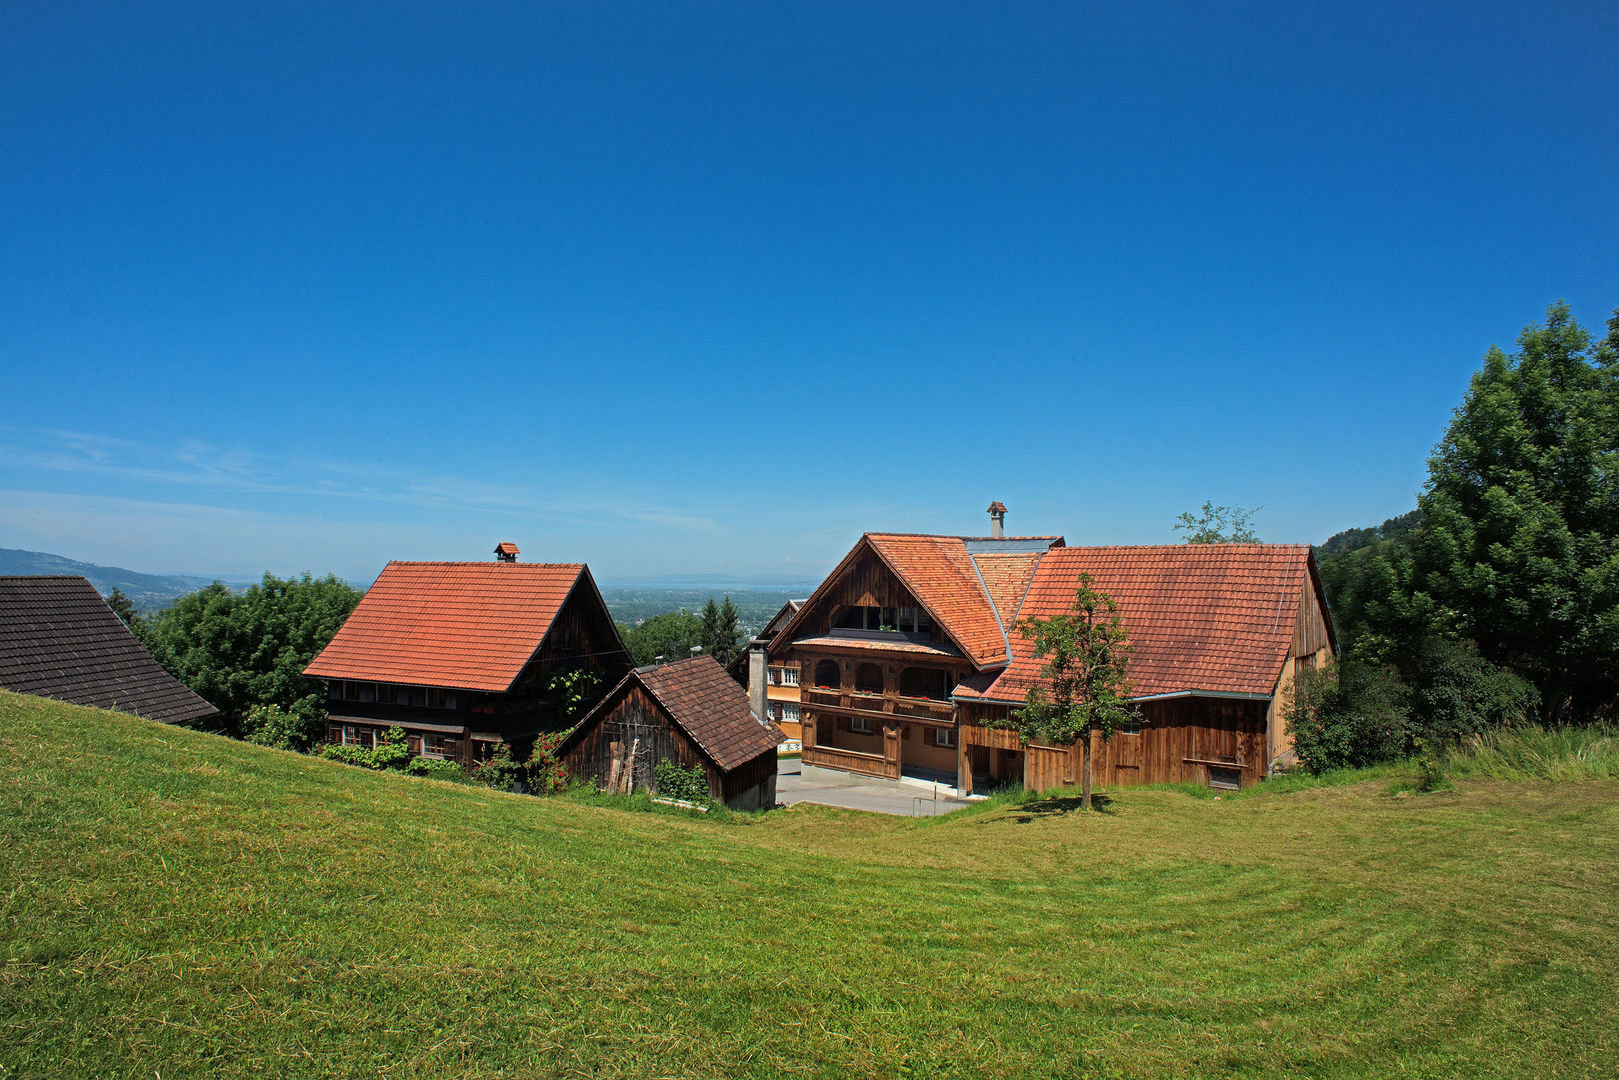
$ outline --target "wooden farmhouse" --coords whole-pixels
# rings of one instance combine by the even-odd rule
[[[520,759],[527,756],[538,733],[566,726],[558,705],[558,678],[589,670],[598,680],[587,704],[630,669],[631,662],[597,586],[585,564],[519,563],[515,545],[501,544],[494,562],[390,562],[328,645],[305,670],[305,675],[328,681],[329,742],[371,747],[391,725],[405,729],[411,750],[424,757],[450,759],[469,767],[490,758],[503,743]]]
[[[0,688],[77,704],[130,713],[163,723],[210,728],[221,718],[218,710],[168,673],[142,645],[84,576],[0,576]]]
[[[779,729],[753,714],[745,690],[710,656],[698,656],[664,665],[638,668],[625,675],[557,749],[570,775],[594,781],[607,791],[657,790],[656,764],[667,759],[684,768],[700,768],[707,780],[709,797],[736,809],[770,808],[776,804],[777,746],[784,737]]]
[[[1014,625],[1020,617],[1048,618],[1070,609],[1082,572],[1119,603],[1133,651],[1129,672],[1141,723],[1094,746],[1093,775],[1098,786],[1183,781],[1230,789],[1256,782],[1291,751],[1284,716],[1296,676],[1333,656],[1335,644],[1317,569],[1308,546],[1254,544],[1068,548],[1061,537],[1004,537],[994,504],[995,535],[980,538],[867,533],[772,641],[753,643],[754,670],[793,669],[799,686],[804,765],[895,779],[912,775],[951,783],[960,793],[1015,780],[1036,791],[1078,782],[1079,747],[1022,746],[1014,732],[984,725],[1022,704],[1042,665]],[[768,676],[749,685],[757,707],[769,684]]]

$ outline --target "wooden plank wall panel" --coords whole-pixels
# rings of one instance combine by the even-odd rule
[[[1268,762],[1265,756],[1265,702],[1199,698],[1182,698],[1142,704],[1143,721],[1140,736],[1117,734],[1108,742],[1095,735],[1092,742],[1092,771],[1094,787],[1105,788],[1141,783],[1208,783],[1208,762],[1230,761],[1240,768],[1243,787],[1259,781]],[[1077,746],[1064,749],[1031,746],[1026,761],[1026,785],[1035,791],[1078,782],[1083,759]],[[971,746],[983,734],[1007,734],[979,728],[963,732],[963,742]],[[1065,764],[1055,760],[1066,753],[1072,759]]]
[[[717,769],[703,758],[682,732],[669,723],[662,711],[640,686],[634,684],[598,723],[594,725],[566,755],[565,762],[571,775],[605,784],[611,772],[613,742],[625,743],[628,730],[650,731],[653,742],[649,760],[653,762],[671,758],[683,767],[701,767],[708,779],[711,797],[722,798],[722,778]],[[644,782],[638,777],[637,786]]]

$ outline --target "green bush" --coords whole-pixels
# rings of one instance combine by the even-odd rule
[[[1355,768],[1419,755],[1424,747],[1436,752],[1479,734],[1532,723],[1540,700],[1533,685],[1516,674],[1483,658],[1472,644],[1434,636],[1415,647],[1403,669],[1350,656],[1321,671],[1306,674],[1299,682],[1287,719],[1297,755],[1306,768],[1315,773],[1341,768]]]
[[[666,758],[658,761],[654,771],[654,782],[657,792],[664,797],[697,803],[709,801],[709,789],[706,776],[700,766],[684,768],[672,759]]]
[[[1540,696],[1533,684],[1520,676],[1483,658],[1472,643],[1435,637],[1421,643],[1403,678],[1409,689],[1408,703],[1413,726],[1413,751],[1417,739],[1436,749],[1486,731],[1532,723],[1537,719]]]
[[[413,771],[413,763],[421,759],[413,758],[408,748],[407,736],[403,729],[393,725],[384,734],[380,742],[373,748],[328,744],[321,748],[320,757],[374,770]]]
[[[519,785],[526,785],[527,777],[527,766],[517,761],[511,753],[509,746],[502,744],[489,760],[475,766],[471,778],[496,790],[512,790]]]
[[[252,706],[249,710],[243,727],[247,740],[259,745],[277,749],[302,751],[318,742],[326,726],[324,711],[298,710],[289,711],[276,704]]]
[[[1303,766],[1316,775],[1334,769],[1360,767],[1403,756],[1409,744],[1409,721],[1405,703],[1407,689],[1392,668],[1346,660],[1306,674],[1299,680],[1288,713],[1288,729],[1294,739],[1294,750]]]
[[[463,782],[469,779],[467,773],[457,761],[412,757],[408,761],[405,771],[414,776],[456,782]]]

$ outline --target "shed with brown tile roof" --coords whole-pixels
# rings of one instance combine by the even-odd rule
[[[164,670],[83,576],[4,576],[0,578],[0,688],[84,705],[130,713],[168,724],[206,726],[219,719],[219,711]]]
[[[779,728],[752,715],[747,694],[714,659],[706,655],[631,671],[566,738],[557,751],[571,774],[597,783],[607,790],[655,789],[657,763],[670,759],[683,768],[700,768],[708,781],[709,797],[737,809],[769,808],[775,803],[776,749],[784,737]]]

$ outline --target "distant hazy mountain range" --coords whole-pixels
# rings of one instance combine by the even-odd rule
[[[731,596],[740,610],[740,620],[745,632],[754,632],[772,617],[789,596],[804,597],[814,590],[816,582],[738,578],[727,582],[696,575],[677,575],[640,582],[617,582],[601,587],[614,618],[633,625],[656,614],[677,610],[698,611],[709,597]],[[206,575],[158,575],[78,561],[55,554],[0,547],[0,575],[83,575],[105,597],[116,588],[129,597],[138,609],[149,614],[164,609],[178,597],[209,585],[217,577]],[[242,589],[261,580],[258,576],[218,575],[218,579],[235,589]],[[364,590],[371,582],[351,582]]]
[[[83,575],[106,597],[116,588],[129,597],[138,609],[150,612],[167,607],[175,598],[208,585],[216,578],[211,576],[189,575],[156,575],[83,562],[50,553],[0,548],[0,575]],[[226,584],[238,588],[256,582],[259,578],[236,575],[219,577]]]

